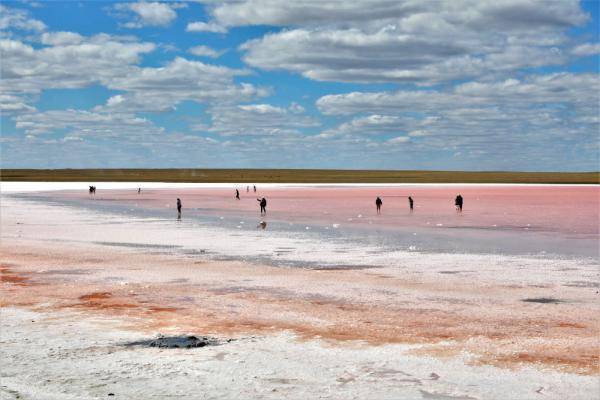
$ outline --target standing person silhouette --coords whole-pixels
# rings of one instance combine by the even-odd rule
[[[261,215],[266,214],[266,211],[267,201],[264,197],[261,199],[257,199],[258,202],[259,200],[260,205],[260,209]]]
[[[455,199],[455,204],[457,211],[462,212],[463,206],[463,197],[459,194]]]
[[[380,214],[381,211],[382,201],[378,196],[376,200],[375,202],[377,211],[377,214]]]
[[[237,189],[236,189],[235,193],[236,191],[235,198],[238,200],[240,200],[239,190]]]
[[[177,204],[176,202],[178,214],[178,219],[182,218],[181,217],[182,204],[180,198],[177,198]]]
[[[253,190],[255,194],[257,190],[255,185],[254,184],[253,189]]]
[[[410,195],[408,198],[410,211],[412,212],[414,208],[414,201]]]

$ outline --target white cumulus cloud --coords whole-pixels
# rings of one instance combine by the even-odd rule
[[[193,47],[188,50],[190,54],[191,54],[202,57],[206,57],[217,58],[225,52],[221,51],[218,51],[207,46],[202,45],[198,45]]]
[[[197,22],[193,22],[188,24],[185,31],[192,32],[203,32],[222,33],[226,33],[228,29],[221,25],[217,24],[213,22],[207,22],[209,23],[199,21]]]
[[[593,55],[600,54],[600,43],[587,43],[576,46],[572,51],[572,53],[578,56],[589,56]]]
[[[153,2],[140,1],[136,3],[119,3],[114,6],[117,12],[127,14],[133,15],[133,19],[125,23],[124,26],[128,28],[140,28],[146,26],[155,26],[162,27],[170,25],[177,17],[177,13],[174,9],[182,5],[175,3]]]

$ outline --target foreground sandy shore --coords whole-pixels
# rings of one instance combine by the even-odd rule
[[[276,266],[241,259],[217,260],[200,252],[171,252],[153,242],[143,246],[132,237],[155,237],[153,221],[103,218],[100,226],[98,219],[61,206],[15,204],[13,199],[2,199],[2,312],[0,336],[2,348],[2,398],[105,398],[110,392],[122,398],[305,398],[526,399],[530,398],[589,399],[600,390],[599,378],[600,326],[596,264],[593,260],[462,254],[395,254],[390,265],[327,265],[304,268]],[[159,333],[165,335],[213,335],[224,342],[218,346],[193,349],[163,349],[123,346],[127,342],[155,337]],[[168,235],[178,235],[178,243],[185,243],[190,232],[180,226]],[[195,236],[205,247],[210,238]],[[168,249],[169,239],[164,237],[162,242]]]

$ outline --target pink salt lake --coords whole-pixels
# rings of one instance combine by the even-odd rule
[[[247,192],[245,186],[237,186],[242,200],[235,200],[235,185],[230,188],[156,189],[143,189],[139,196],[136,190],[103,190],[100,183],[93,204],[107,204],[163,213],[174,213],[176,197],[182,198],[184,218],[199,216],[245,219],[248,227],[254,228],[256,222],[263,219],[271,223],[294,224],[299,231],[304,228],[351,229],[361,231],[366,235],[397,232],[442,235],[453,240],[458,236],[472,243],[480,239],[494,242],[494,248],[502,250],[503,240],[507,239],[516,246],[527,247],[527,240],[532,242],[531,252],[538,250],[564,252],[592,256],[598,253],[600,186],[552,185],[407,185],[372,187],[347,186],[259,187],[257,193]],[[84,190],[51,194],[54,199],[90,201],[89,195]],[[454,197],[460,193],[464,199],[464,210],[459,214],[454,208]],[[266,196],[268,215],[261,218],[257,199]],[[383,199],[382,215],[376,215],[375,199],[378,195]],[[408,195],[415,200],[414,212],[409,212]],[[444,240],[437,237],[431,240]]]

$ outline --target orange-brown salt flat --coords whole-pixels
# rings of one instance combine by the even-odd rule
[[[483,287],[450,275],[436,280],[411,276],[399,277],[382,270],[344,270],[329,271],[271,267],[237,262],[205,262],[197,264],[184,259],[126,251],[107,251],[101,248],[73,246],[45,246],[3,240],[2,263],[12,276],[19,276],[33,284],[24,286],[21,281],[2,280],[2,306],[24,305],[49,312],[60,309],[124,317],[129,329],[175,333],[198,332],[205,334],[242,336],[256,334],[268,334],[288,330],[304,338],[322,338],[340,341],[359,340],[374,345],[389,343],[427,343],[418,353],[439,356],[467,351],[477,356],[476,361],[513,368],[521,364],[536,364],[556,369],[586,374],[598,374],[598,332],[600,328],[599,311],[595,292],[572,287],[528,288],[486,283]],[[551,304],[522,302],[522,299],[551,297],[564,299],[565,303]]]

